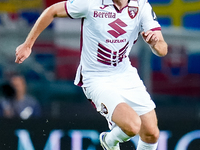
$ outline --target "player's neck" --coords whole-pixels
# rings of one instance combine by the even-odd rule
[[[120,10],[125,7],[128,3],[128,0],[113,0],[114,3],[116,7]]]

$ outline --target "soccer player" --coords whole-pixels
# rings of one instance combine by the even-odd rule
[[[144,40],[150,47],[153,53],[161,57],[167,55],[167,45],[162,35],[160,25],[156,20],[156,16],[147,0],[69,0],[64,2],[60,2],[53,5],[44,10],[44,11],[38,19],[23,44],[17,47],[16,52],[16,63],[22,63],[30,54],[35,41],[42,31],[52,22],[55,17],[59,17],[82,18],[81,51],[81,57],[80,64],[78,68],[75,80],[75,84],[82,87],[87,98],[96,106],[96,110],[102,114],[107,119],[110,130],[110,132],[104,132],[100,134],[100,143],[104,150],[120,150],[119,143],[123,143],[138,134],[140,136],[137,148],[137,150],[156,150],[159,136],[159,130],[157,124],[157,117],[154,109],[155,105],[140,78],[135,67],[131,66],[128,55],[138,38],[139,32]]]

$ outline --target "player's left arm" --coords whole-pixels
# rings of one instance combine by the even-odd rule
[[[151,31],[153,30],[149,30],[145,32],[142,32],[141,34],[145,42],[148,43],[152,50],[152,52],[158,56],[162,57],[166,55],[168,51],[168,46],[164,39],[161,31],[159,30]]]

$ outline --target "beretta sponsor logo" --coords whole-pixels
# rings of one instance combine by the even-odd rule
[[[94,11],[94,17],[97,18],[116,18],[116,13],[108,12],[104,12]]]

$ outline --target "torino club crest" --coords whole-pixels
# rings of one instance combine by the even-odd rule
[[[131,19],[135,18],[135,17],[138,13],[138,9],[139,11],[138,7],[128,7],[128,13]]]

